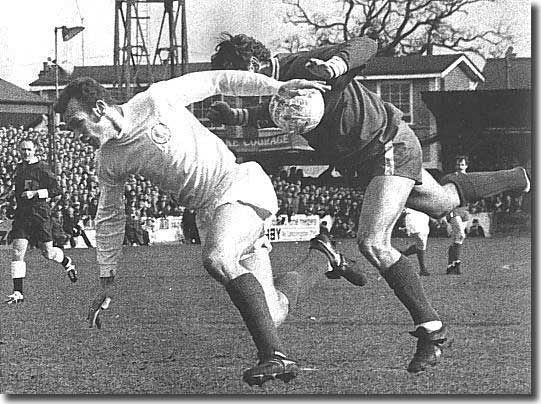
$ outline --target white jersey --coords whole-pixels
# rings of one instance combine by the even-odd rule
[[[115,273],[120,258],[124,234],[125,218],[124,185],[129,174],[139,174],[150,180],[162,190],[176,196],[177,200],[182,206],[199,209],[208,206],[228,188],[238,166],[235,162],[235,157],[222,140],[203,126],[185,106],[217,94],[236,96],[261,95],[274,95],[283,83],[262,75],[246,72],[230,70],[199,72],[154,84],[146,91],[137,95],[121,107],[125,122],[118,137],[105,142],[97,154],[97,170],[100,187],[100,196],[96,222],[97,260],[100,267],[100,277]]]

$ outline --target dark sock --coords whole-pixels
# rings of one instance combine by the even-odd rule
[[[416,245],[410,245],[406,250],[402,252],[403,255],[408,256],[418,253],[416,252],[418,251]]]
[[[457,243],[452,243],[448,250],[448,264],[452,264],[456,261],[460,261],[461,251],[461,249],[462,245]]]
[[[502,192],[513,191],[521,191],[525,189],[527,185],[527,181],[523,168],[513,168],[515,169],[490,172],[454,173],[446,175],[440,181],[442,185],[448,183],[453,183],[456,187],[460,198],[461,206],[467,206],[468,202],[474,202],[482,198],[492,196]]]
[[[381,274],[393,290],[395,294],[408,310],[415,324],[419,324],[430,321],[436,321],[440,320],[439,316],[429,303],[424,292],[420,279],[409,259],[402,255],[396,263]]]
[[[23,293],[23,279],[25,278],[13,278],[13,291],[18,291],[21,293]]]
[[[275,351],[285,352],[281,349],[281,342],[269,311],[265,298],[264,292],[262,287],[253,274],[247,273],[232,280],[226,285],[226,289],[232,301],[239,311],[252,337],[258,351],[258,356],[260,360],[264,360],[269,359]]]
[[[68,257],[66,256],[64,256],[63,261],[61,263],[64,267],[68,264],[69,260],[68,262]]]
[[[417,255],[421,272],[426,272],[425,257],[425,250],[417,250]]]

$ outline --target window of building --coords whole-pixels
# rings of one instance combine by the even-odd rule
[[[378,93],[383,100],[391,103],[402,111],[404,114],[403,120],[409,123],[413,123],[413,110],[412,83],[405,81],[396,81],[398,82],[378,83]]]

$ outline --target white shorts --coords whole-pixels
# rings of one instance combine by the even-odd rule
[[[238,165],[236,170],[231,173],[231,178],[229,178],[230,185],[226,188],[208,205],[202,208],[197,209],[196,214],[196,221],[200,237],[203,243],[206,239],[206,235],[214,217],[216,209],[220,206],[230,203],[239,202],[253,207],[260,217],[264,220],[271,216],[276,214],[278,210],[278,204],[276,194],[272,183],[269,177],[258,163],[254,162],[247,162]]]
[[[408,208],[406,210],[405,221],[405,225],[408,235],[418,233],[424,234],[428,235],[430,230],[429,225],[429,216],[424,213]]]

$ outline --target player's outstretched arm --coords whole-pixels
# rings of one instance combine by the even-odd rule
[[[215,125],[250,126],[248,127],[261,127],[261,122],[270,122],[270,116],[268,108],[268,102],[259,104],[256,106],[244,108],[231,108],[226,102],[218,101],[211,105],[207,114],[207,118]]]
[[[303,77],[309,79],[317,78],[325,80],[335,79],[345,74],[350,71],[362,68],[377,52],[377,44],[374,40],[364,37],[358,37],[337,45],[321,47],[305,52],[279,57],[280,69],[280,75],[279,79],[283,80],[295,77]]]
[[[124,237],[125,225],[126,220],[125,215],[125,209],[123,200],[124,184],[112,185],[107,184],[106,180],[100,178],[100,196],[97,215],[96,216],[96,233],[97,261],[99,268],[99,286],[91,303],[87,318],[90,327],[94,327],[101,328],[101,322],[100,315],[101,311],[107,309],[111,300],[111,294],[115,273],[122,255],[122,245]]]
[[[246,71],[224,70],[197,72],[154,84],[150,90],[156,100],[167,100],[170,105],[186,106],[195,102],[201,101],[212,96],[220,94],[230,96],[268,96],[277,94],[279,90],[289,92],[307,88],[315,88],[323,91],[325,84],[312,82],[306,80],[293,83],[284,83],[263,75]]]
[[[225,102],[218,101],[211,105],[207,114],[207,118],[214,124],[219,125],[223,124],[237,126],[258,126],[258,122],[270,120],[270,116],[268,112],[268,103],[263,103],[251,108],[232,108]],[[278,94],[294,96],[307,89],[314,89],[325,93],[332,88],[323,81],[314,81],[302,79],[293,79],[282,83],[278,90]]]

